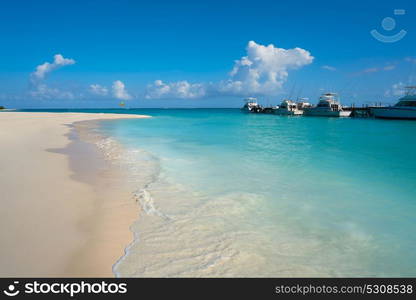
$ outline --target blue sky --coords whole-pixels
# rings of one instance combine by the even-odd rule
[[[312,103],[322,91],[332,90],[340,93],[344,103],[393,102],[412,76],[416,76],[415,22],[416,2],[410,1],[315,1],[155,1],[144,3],[137,1],[0,1],[0,104],[10,107],[115,107],[121,100],[131,107],[239,107],[244,96],[255,95],[264,103],[279,103],[286,95],[308,97]],[[372,28],[387,36],[406,30],[406,37],[394,43],[383,43],[369,35]],[[396,20],[396,27],[389,31],[382,27],[381,22],[386,16]],[[405,9],[405,15],[394,15],[394,9]],[[60,55],[55,62],[54,55]]]

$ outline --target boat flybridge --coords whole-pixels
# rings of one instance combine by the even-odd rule
[[[312,106],[308,101],[310,100],[307,98],[299,98],[297,102],[298,109],[303,111],[304,109],[312,107]]]
[[[319,98],[319,102],[316,106],[312,107],[308,107],[304,109],[304,115],[309,116],[317,116],[338,117],[349,117],[352,111],[344,111],[342,105],[341,105],[337,94],[333,93],[325,93]]]
[[[297,115],[301,115],[303,114],[303,110],[299,109],[298,104],[293,101],[286,99],[282,101],[282,102],[278,108],[274,109],[274,114],[281,115],[289,115],[293,116]]]
[[[245,103],[243,107],[240,109],[244,112],[248,112],[247,113],[251,112],[255,112],[262,107],[258,104],[258,103],[256,98],[250,97],[245,99],[244,98]]]
[[[377,118],[392,119],[409,119],[416,120],[416,86],[409,86],[405,87],[406,91],[405,96],[399,99],[399,100],[394,106],[386,107],[374,107],[370,109],[373,116]]]

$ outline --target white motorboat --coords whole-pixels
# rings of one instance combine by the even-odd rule
[[[337,117],[348,117],[351,115],[351,111],[344,111],[342,106],[338,98],[337,94],[333,93],[325,93],[320,97],[319,102],[317,106],[311,107],[306,107],[304,110],[304,116],[316,116]]]
[[[245,102],[244,106],[241,109],[241,111],[248,113],[252,112],[256,112],[257,110],[261,109],[261,107],[258,103],[256,98],[255,98],[249,97],[251,98],[247,98],[244,100]]]
[[[278,108],[274,109],[274,114],[281,115],[291,115],[289,116],[301,115],[303,114],[303,110],[299,109],[297,103],[294,102],[290,100],[284,99]]]
[[[298,109],[303,111],[304,109],[312,107],[312,105],[307,101],[310,99],[306,98],[299,98],[297,102],[297,107]]]
[[[416,120],[416,86],[410,86],[406,88],[406,94],[404,97],[400,98],[398,102],[394,106],[386,107],[376,107],[370,108],[370,111],[373,116],[377,118],[392,119],[403,119]]]

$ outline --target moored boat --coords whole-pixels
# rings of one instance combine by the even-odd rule
[[[248,113],[252,112],[256,112],[260,110],[261,108],[261,107],[258,103],[256,98],[250,97],[251,98],[247,98],[244,100],[245,102],[244,106],[241,109],[241,111]]]
[[[306,98],[302,98],[298,99],[297,103],[297,107],[298,109],[303,111],[304,109],[312,107],[312,105],[307,101],[310,99]]]
[[[372,115],[377,118],[392,119],[401,119],[416,120],[416,86],[409,86],[405,88],[406,92],[404,97],[400,98],[398,102],[394,106],[386,107],[372,107],[370,110]]]
[[[316,116],[337,117],[348,117],[351,115],[351,111],[344,111],[342,106],[338,98],[338,95],[334,93],[326,93],[321,96],[317,105],[313,107],[308,107],[304,109],[304,116]]]
[[[303,110],[300,110],[296,102],[286,99],[282,101],[282,102],[278,108],[274,109],[274,114],[281,115],[289,115],[293,116],[297,115],[301,115],[303,114]]]

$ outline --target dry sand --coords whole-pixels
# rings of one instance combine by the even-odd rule
[[[34,277],[113,276],[111,266],[124,254],[124,249],[132,239],[129,227],[137,216],[137,207],[127,191],[117,183],[121,181],[117,171],[102,167],[100,160],[95,154],[92,146],[77,144],[71,150],[71,156],[63,154],[70,144],[71,125],[75,122],[101,119],[142,118],[147,116],[116,114],[54,113],[0,112],[0,277]],[[84,171],[84,175],[74,173],[74,166],[78,165],[77,170]],[[82,176],[90,178],[82,181]]]

